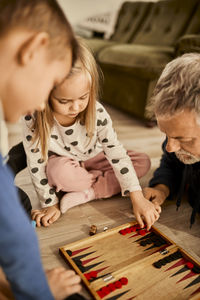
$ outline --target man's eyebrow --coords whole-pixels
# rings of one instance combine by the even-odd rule
[[[175,137],[171,137],[171,138],[176,139],[193,139],[194,137],[187,136],[189,137],[185,136],[179,136]]]

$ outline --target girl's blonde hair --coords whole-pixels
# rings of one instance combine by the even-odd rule
[[[84,43],[81,38],[78,38],[79,49],[78,50],[77,59],[69,74],[66,79],[70,78],[71,76],[75,76],[78,72],[84,71],[88,77],[90,82],[90,92],[89,101],[86,109],[78,115],[77,119],[79,119],[82,125],[85,125],[87,131],[88,137],[92,138],[95,129],[96,117],[96,100],[98,100],[100,93],[100,79],[102,79],[102,74],[100,70],[95,61],[94,57],[89,49]],[[43,159],[46,161],[48,157],[48,142],[50,133],[54,123],[54,119],[50,102],[51,98],[51,94],[44,110],[41,112],[35,112],[33,124],[32,128],[34,132],[33,142],[37,142],[37,147],[40,143]]]

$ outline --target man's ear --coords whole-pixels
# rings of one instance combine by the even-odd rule
[[[22,64],[20,65],[25,65],[29,63],[39,52],[39,51],[43,51],[46,46],[48,45],[49,41],[49,35],[45,32],[41,32],[36,34],[30,38],[23,44],[21,46],[18,50],[18,63]]]

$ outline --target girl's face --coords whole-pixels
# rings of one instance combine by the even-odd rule
[[[90,96],[90,82],[88,77],[86,73],[82,71],[78,73],[74,74],[69,78],[64,81],[64,82],[53,91],[51,99],[51,104],[53,111],[53,113],[59,123],[64,126],[68,126],[74,123],[79,113],[85,110],[88,104]]]

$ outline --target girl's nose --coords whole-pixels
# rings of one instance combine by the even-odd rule
[[[72,107],[73,111],[78,111],[79,107],[79,105],[77,101],[75,101],[74,100],[73,105]]]

